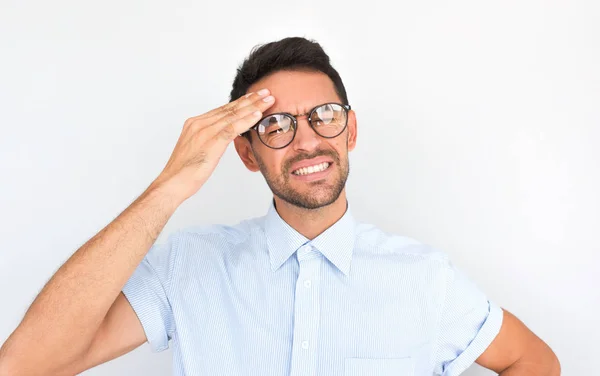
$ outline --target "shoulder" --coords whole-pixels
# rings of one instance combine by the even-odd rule
[[[260,243],[264,233],[260,217],[241,221],[235,224],[218,224],[196,225],[181,228],[169,234],[166,241],[157,242],[151,249],[146,257],[154,267],[163,269],[169,273],[171,279],[176,276],[184,278],[197,274],[199,270],[216,270],[231,260],[256,251],[255,243]]]
[[[217,242],[223,245],[229,245],[234,246],[248,241],[251,237],[264,232],[262,224],[264,217],[243,220],[235,224],[212,224],[188,226],[177,231],[173,235],[181,245],[191,245],[199,243],[212,243]]]
[[[371,224],[358,224],[356,228],[356,237],[355,252],[359,254],[364,253],[372,255],[378,255],[382,257],[401,259],[408,261],[425,261],[439,264],[439,266],[449,266],[449,259],[447,254],[442,251],[431,246],[423,243],[411,237],[387,232],[376,226]]]

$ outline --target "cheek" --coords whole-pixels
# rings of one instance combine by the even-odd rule
[[[347,140],[344,136],[344,138],[331,145],[333,150],[335,151],[341,160],[345,160],[347,157],[348,149],[347,144]]]
[[[272,165],[273,169],[279,173],[283,171],[285,159],[284,156],[279,156],[278,158],[274,159]]]
[[[274,153],[272,152],[264,156],[263,161],[265,165],[269,172],[277,174],[281,173],[281,171],[283,167],[284,157],[282,153]]]

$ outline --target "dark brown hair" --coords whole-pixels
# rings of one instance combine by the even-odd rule
[[[329,57],[317,42],[300,37],[289,37],[281,40],[254,47],[249,55],[238,68],[230,94],[230,102],[246,94],[249,87],[262,78],[278,71],[318,71],[327,75],[333,82],[335,89],[343,104],[348,104],[348,99],[344,85],[340,76],[330,63]],[[244,135],[249,136],[249,131]]]

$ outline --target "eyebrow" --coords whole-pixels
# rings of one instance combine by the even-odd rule
[[[308,116],[312,110],[312,109],[309,112],[301,114],[293,114],[289,112],[285,111],[275,111],[271,113],[266,114],[265,116],[268,116],[278,114],[288,114],[294,116],[292,117]],[[319,106],[317,106],[313,108],[313,109],[317,107]]]
[[[308,116],[312,110],[306,113],[300,114],[291,114],[292,116],[297,117],[304,116]]]
[[[308,112],[300,114],[291,114],[290,112],[282,111],[276,111],[272,113],[270,113],[264,116],[276,115],[274,114],[289,114],[293,116],[293,117],[308,116],[309,116],[312,111],[318,107],[322,106],[323,105],[333,103],[338,103],[336,102],[325,102],[321,104],[319,104],[311,108]]]

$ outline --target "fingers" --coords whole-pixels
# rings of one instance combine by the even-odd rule
[[[238,120],[247,116],[251,113],[256,111],[263,112],[274,104],[274,98],[270,95],[268,90],[264,89],[254,93],[249,93],[235,101],[211,111],[206,114],[187,119],[184,125],[183,133],[196,133],[201,131],[207,139],[215,136],[224,128]],[[244,132],[253,125],[249,124],[247,129],[243,129],[246,122],[236,123],[242,127],[243,131],[237,134]],[[225,130],[225,139],[231,131],[235,131],[235,127]],[[217,129],[206,132],[204,128],[212,128],[216,125]]]
[[[240,109],[233,115],[225,116],[209,127],[205,128],[205,137],[214,138],[225,141],[230,141],[239,135],[245,132],[251,127],[253,126],[261,119],[263,112],[273,105],[274,101],[273,97],[264,97],[268,101],[261,100]]]
[[[207,139],[215,137],[227,141],[233,140],[238,135],[245,132],[259,121],[265,111],[274,104],[274,99],[271,95],[266,97],[259,98],[252,103],[240,108],[231,108],[225,112],[227,114],[219,118],[212,124],[212,120],[217,119],[216,115],[211,118],[211,124],[203,128],[202,132],[202,137]]]
[[[225,108],[220,112],[210,118],[210,126],[219,126],[223,124],[223,122],[230,123],[236,120],[244,117],[250,113],[256,111],[260,111],[261,113],[267,109],[273,104],[274,100],[273,96],[270,95],[262,98],[257,98],[252,102],[244,106],[233,106]]]
[[[215,121],[222,117],[234,112],[238,109],[249,105],[262,98],[267,97],[270,93],[268,89],[263,89],[256,92],[252,92],[245,95],[241,97],[236,100],[217,108],[210,111],[195,118],[201,119],[214,118],[216,117]]]
[[[233,120],[229,117],[222,119],[219,125],[212,126],[205,128],[196,134],[197,140],[202,140],[207,151],[212,155],[222,155],[225,151],[230,142],[240,134],[244,132],[259,121],[262,116],[261,111],[254,111],[241,118]]]

